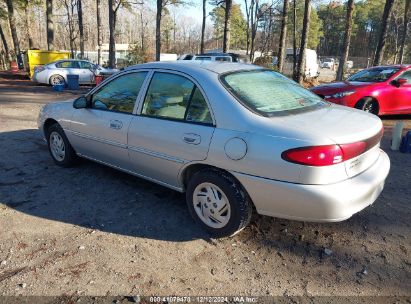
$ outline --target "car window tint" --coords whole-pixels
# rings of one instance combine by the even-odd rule
[[[372,68],[360,71],[347,79],[348,81],[369,82],[382,82],[388,79],[397,72],[398,72],[399,68],[382,67],[378,67],[376,68]]]
[[[196,60],[211,61],[211,57],[196,57],[195,60]]]
[[[190,104],[187,112],[186,119],[187,121],[211,124],[213,123],[210,111],[209,110],[207,103],[202,94],[200,90],[196,87],[194,90]]]
[[[215,61],[223,61],[230,62],[231,60],[231,58],[229,57],[215,57]]]
[[[61,68],[76,68],[78,67],[78,63],[77,62],[69,61],[62,61],[64,62],[60,62],[56,64],[56,67]]]
[[[116,78],[107,84],[100,90],[92,96],[92,108],[120,112],[128,113],[132,113],[138,94],[148,72],[139,72],[137,73],[129,73]]]
[[[398,80],[400,78],[407,79],[407,84],[411,84],[411,70],[407,71],[397,77]]]
[[[212,123],[210,112],[207,104],[202,94],[192,81],[182,76],[173,74],[156,72],[153,77],[146,95],[142,111],[142,115],[145,115],[154,117],[181,120],[185,119],[190,122],[207,123]]]
[[[92,64],[88,62],[82,61],[80,63],[80,68],[85,69],[92,69]]]
[[[142,114],[152,116],[179,119],[184,119],[185,111],[191,96],[194,86],[192,82],[186,78],[178,75],[165,73],[155,73],[152,79],[147,93],[145,99]]]
[[[279,112],[295,110],[300,110],[314,106],[321,106],[325,104],[319,97],[278,73],[266,70],[253,70],[251,71],[232,72],[221,77],[221,79],[226,88],[242,103],[254,111],[269,116]]]

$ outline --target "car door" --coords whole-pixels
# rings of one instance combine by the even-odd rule
[[[75,110],[71,120],[69,138],[75,150],[82,155],[102,162],[122,168],[127,168],[129,160],[127,148],[127,132],[132,119],[132,115],[138,95],[147,75],[148,71],[139,71],[137,72],[129,72],[121,74],[110,81],[87,97],[89,103],[89,107]]]
[[[68,62],[71,64],[70,65],[68,69],[68,74],[71,75],[79,75],[79,83],[81,83],[80,76],[82,72],[79,61],[73,60]]]
[[[407,80],[407,83],[402,84],[401,86],[395,87],[393,89],[394,95],[393,99],[395,100],[395,108],[393,109],[396,113],[400,114],[405,113],[411,113],[411,69],[409,69],[397,76],[396,79],[397,80],[401,78]]]
[[[152,76],[143,101],[139,108],[140,115],[134,116],[129,129],[128,144],[130,158],[133,170],[142,175],[173,187],[179,188],[178,175],[181,168],[187,163],[206,159],[214,128],[213,116],[203,91],[195,81],[187,75],[175,72],[163,71],[155,71]]]
[[[67,75],[71,74],[72,66],[72,61],[62,61],[55,64],[57,70],[56,71],[52,70],[51,74],[58,74],[62,76],[67,80]]]
[[[89,62],[85,61],[80,61],[79,64],[80,64],[80,68],[79,81],[81,84],[89,84],[93,82],[94,76],[93,69],[94,69],[93,65]]]

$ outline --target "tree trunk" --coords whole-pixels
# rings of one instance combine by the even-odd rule
[[[53,9],[53,0],[46,0],[46,13],[47,33],[47,44],[48,50],[54,50],[54,36]]]
[[[6,0],[8,15],[9,24],[11,32],[14,48],[15,55],[17,56],[20,52],[19,39],[18,41],[16,22],[14,14],[13,1],[14,0]]]
[[[373,64],[374,66],[381,65],[383,59],[387,34],[387,27],[389,18],[392,8],[394,1],[395,0],[386,0],[386,1],[382,18],[380,35]]]
[[[223,46],[223,52],[226,53],[230,48],[230,36],[231,18],[232,4],[232,0],[226,0],[225,3],[225,14],[224,27]]]
[[[293,78],[295,78],[297,67],[297,50],[296,31],[296,0],[294,0],[293,3],[293,70],[292,75],[293,73]]]
[[[408,12],[411,4],[411,0],[406,0],[405,7],[404,15],[403,20],[403,30],[401,38],[400,47],[399,60],[399,64],[403,64],[404,50],[407,34],[408,16]]]
[[[254,50],[254,37],[255,39],[254,30],[254,12],[255,0],[251,0],[250,5],[250,24],[251,28],[250,39],[250,51],[249,56],[251,64],[253,62]]]
[[[10,52],[8,46],[7,41],[4,34],[3,30],[1,26],[1,22],[0,25],[0,37],[2,41],[5,53],[5,55],[8,61],[10,62],[11,60]]]
[[[161,0],[157,0],[157,4],[156,23],[156,50],[155,59],[156,61],[160,61],[161,45],[161,19],[162,15],[163,1]]]
[[[203,11],[202,22],[201,35],[200,52],[202,54],[204,53],[205,49],[204,43],[205,35],[206,16],[206,0],[203,0]]]
[[[96,9],[97,27],[97,35],[98,53],[98,65],[101,65],[101,57],[102,39],[102,34],[101,15],[100,8],[101,0],[96,0]]]
[[[352,30],[352,24],[354,5],[354,0],[348,0],[347,7],[347,16],[346,25],[343,44],[343,48],[339,63],[336,79],[340,81],[343,80],[344,72],[346,63],[348,59],[349,50],[350,46],[350,42]]]
[[[283,6],[282,21],[280,36],[280,42],[278,52],[278,66],[279,72],[282,72],[283,70],[284,61],[285,57],[286,44],[287,28],[288,16],[289,0],[284,0]]]
[[[311,7],[311,0],[305,0],[304,17],[303,22],[303,26],[301,40],[300,50],[298,60],[297,73],[294,81],[298,81],[301,85],[302,83],[304,78],[305,70],[305,56],[307,44],[307,40],[309,28],[310,21]]]
[[[250,11],[249,9],[247,0],[245,0],[246,18],[247,23],[246,32],[246,55],[250,54],[249,53],[250,41]]]
[[[28,47],[29,49],[33,49],[34,45],[33,46],[33,41],[30,30],[30,15],[29,6],[29,2],[27,2],[27,4],[24,9],[25,13],[25,17],[24,21],[26,25],[27,35],[28,43]]]
[[[115,25],[116,25],[114,5],[113,0],[108,0],[109,10],[109,60],[108,65],[110,68],[114,68],[116,59],[115,56]]]
[[[80,58],[83,59],[84,57],[84,37],[83,20],[82,1],[83,0],[77,0],[77,5],[78,19],[80,44]]]

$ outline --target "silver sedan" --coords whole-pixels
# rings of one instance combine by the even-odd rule
[[[54,85],[67,83],[67,75],[79,75],[79,84],[91,84],[95,83],[95,75],[110,75],[119,71],[116,69],[107,69],[86,60],[65,59],[57,61],[41,66],[35,67],[34,72],[32,78],[33,81],[38,83]]]
[[[259,214],[303,221],[332,222],[345,220],[374,202],[382,191],[390,166],[389,157],[379,148],[383,127],[379,118],[361,111],[328,103],[280,74],[252,65],[228,63],[186,61],[151,63],[130,67],[108,79],[85,95],[73,101],[59,102],[46,105],[39,114],[38,125],[48,143],[50,153],[56,164],[66,167],[74,165],[78,157],[87,158],[185,193],[189,211],[196,221],[215,237],[234,235],[249,223],[254,208]]]

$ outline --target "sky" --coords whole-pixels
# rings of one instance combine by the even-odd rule
[[[184,15],[193,17],[196,20],[201,24],[202,20],[202,0],[191,0],[192,5],[186,6],[185,9]],[[236,1],[233,3],[239,3],[241,6],[243,12],[244,18],[245,16],[245,7],[244,0],[240,0],[242,1]],[[328,3],[332,1],[332,0],[314,0],[313,3],[316,4]],[[207,0],[207,15],[213,8],[213,6],[209,4],[209,0]],[[211,17],[207,16],[207,21],[209,21]],[[282,2],[282,0],[277,0],[278,2]],[[335,1],[343,1],[341,0],[333,0]],[[303,1],[301,0],[296,0],[299,1]],[[261,1],[265,2],[264,0]]]

